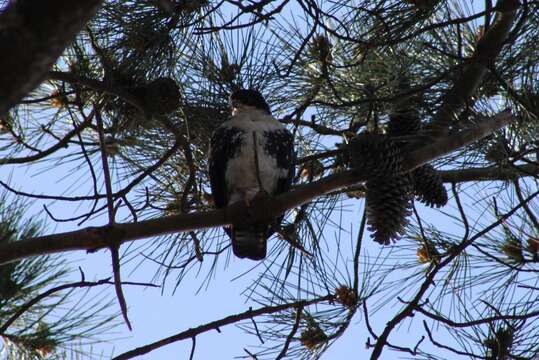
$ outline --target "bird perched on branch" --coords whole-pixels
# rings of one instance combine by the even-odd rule
[[[294,175],[294,152],[292,135],[283,125],[272,116],[269,106],[259,91],[242,89],[232,93],[229,99],[232,117],[215,130],[211,138],[208,163],[212,193],[216,207],[220,208],[242,201],[248,206],[255,197],[266,194],[274,195],[289,191]],[[282,214],[271,223],[247,220],[224,229],[231,238],[234,254],[239,257],[257,260],[265,259],[267,239],[275,232],[275,227],[282,221]]]

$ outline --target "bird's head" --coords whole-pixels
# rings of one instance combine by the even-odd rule
[[[232,92],[229,98],[229,102],[232,112],[234,113],[243,108],[251,107],[265,112],[271,114],[269,106],[260,92],[252,89],[243,89]]]

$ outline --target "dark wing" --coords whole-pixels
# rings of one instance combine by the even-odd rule
[[[279,194],[284,193],[290,190],[295,174],[295,153],[292,134],[286,129],[265,132],[266,140],[265,151],[272,156],[276,158],[277,166],[280,170],[286,170],[286,176],[279,178],[274,194]],[[274,225],[280,226],[281,223],[285,215],[283,214],[276,218]],[[266,233],[266,238],[269,238],[275,231],[274,226],[271,226]]]
[[[272,156],[276,158],[277,162],[277,167],[281,170],[286,170],[286,176],[279,178],[277,186],[273,194],[278,194],[286,192],[290,190],[295,173],[295,154],[292,134],[286,129],[274,131],[267,131],[264,133],[266,140],[265,151]]]
[[[221,126],[215,130],[211,138],[208,159],[208,169],[213,200],[217,208],[221,208],[226,206],[228,202],[227,186],[225,177],[228,161],[232,158],[237,155],[243,142],[243,137],[244,131],[234,127]]]

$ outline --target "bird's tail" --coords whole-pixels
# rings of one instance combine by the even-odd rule
[[[268,226],[266,225],[261,226],[256,224],[252,225],[237,227],[233,227],[231,230],[231,237],[234,254],[240,258],[248,258],[254,260],[260,260],[264,259],[266,255]]]

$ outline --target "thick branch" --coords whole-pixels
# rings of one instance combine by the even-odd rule
[[[144,112],[144,108],[138,99],[127,91],[106,83],[102,81],[81,76],[71,72],[50,71],[48,74],[48,78],[52,80],[57,80],[80,85],[97,91],[106,93],[117,96],[121,98],[142,112]]]
[[[7,9],[0,14],[0,22],[2,26],[0,30],[0,68],[2,72],[0,79],[0,114],[4,113],[19,102],[25,95],[36,87],[45,77],[48,71],[69,43],[73,41],[75,37],[82,27],[96,12],[102,1],[98,0],[77,1],[67,0],[19,0],[11,2]]]
[[[488,119],[485,120],[474,126],[454,134],[444,137],[433,143],[429,144],[409,153],[404,157],[405,171],[409,171],[414,169],[446,154],[450,153],[456,149],[466,146],[491,134],[495,131],[501,129],[513,118],[509,110],[505,110]]]
[[[451,327],[458,328],[463,328],[481,325],[484,324],[491,324],[496,321],[503,320],[525,320],[530,318],[539,316],[539,311],[533,311],[528,313],[518,314],[510,314],[504,315],[500,314],[495,316],[486,317],[474,320],[470,320],[465,322],[457,322],[435,313],[430,312],[417,305],[414,310],[419,312],[424,315],[436,321],[441,322]]]
[[[106,248],[114,241],[120,244],[126,241],[131,241],[169,233],[190,231],[242,222],[246,218],[265,220],[271,219],[283,213],[287,210],[303,204],[314,198],[338,189],[365,181],[368,174],[361,174],[351,171],[347,171],[307,184],[301,185],[289,192],[270,199],[263,198],[254,200],[248,209],[243,202],[235,203],[225,208],[213,211],[176,215],[132,223],[119,223],[112,226],[92,227],[70,232],[56,234],[0,245],[0,264],[27,257],[57,252]],[[510,113],[502,112],[491,120],[483,121],[480,125],[451,136],[409,154],[405,160],[405,171],[408,171],[479,139],[503,126],[512,118]]]
[[[456,183],[472,181],[511,181],[523,177],[535,175],[539,175],[539,164],[524,164],[522,165],[517,165],[509,167],[496,166],[480,168],[475,168],[456,170],[452,170],[438,171],[445,183]]]
[[[472,168],[453,170],[438,170],[438,174],[441,176],[443,183],[458,183],[469,182],[492,181],[513,181],[523,177],[535,176],[539,176],[539,164],[529,163],[531,164],[513,165],[511,167],[503,166],[493,166],[478,168]],[[364,193],[366,191],[366,187],[364,183],[360,183],[344,188],[343,188],[331,193],[333,195],[344,193],[359,191]]]
[[[497,14],[493,24],[478,42],[475,51],[452,88],[448,91],[443,100],[443,104],[429,125],[428,130],[436,137],[441,137],[446,135],[449,129],[449,126],[465,103],[475,92],[481,82],[489,67],[493,64],[509,34],[511,28],[516,17],[517,9],[520,5],[519,0],[499,0],[496,6],[500,10]]]
[[[341,187],[366,180],[349,172],[339,174],[325,178],[307,185],[303,185],[288,193],[277,196],[272,199],[258,199],[252,202],[248,209],[242,201],[219,210],[186,214],[182,214],[131,223],[118,223],[113,226],[91,227],[80,230],[44,236],[0,245],[0,263],[12,261],[22,258],[50,253],[66,251],[95,249],[108,247],[113,240],[119,243],[176,232],[181,232],[220,226],[240,222],[249,216],[254,219],[272,217],[282,213],[288,209],[302,204],[316,197]]]

